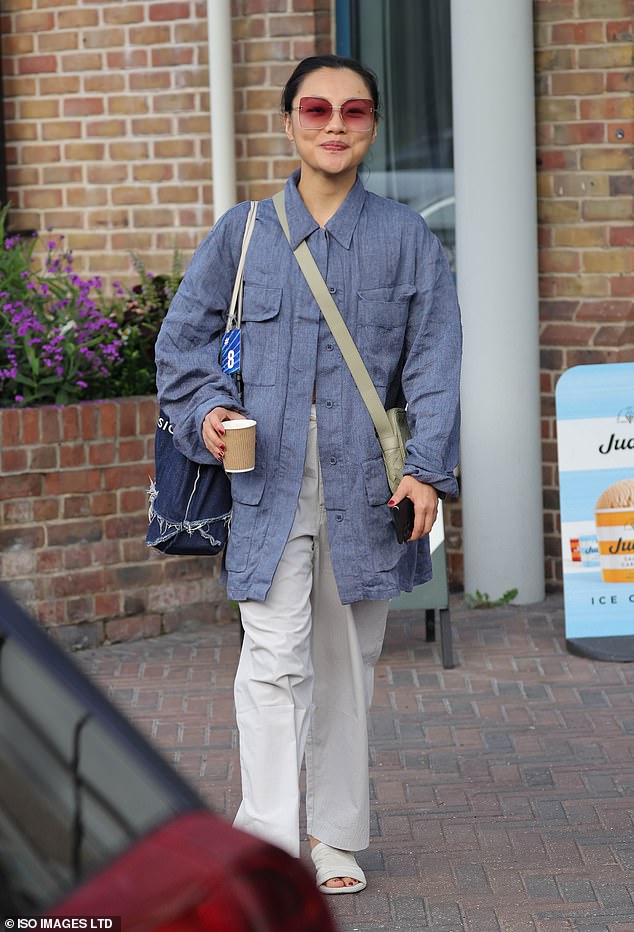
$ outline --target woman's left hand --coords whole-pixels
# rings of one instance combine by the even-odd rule
[[[438,494],[434,487],[420,481],[411,476],[404,476],[390,500],[390,505],[397,504],[405,498],[411,499],[414,504],[415,514],[414,530],[409,540],[413,541],[418,540],[429,533],[436,519],[438,510]]]

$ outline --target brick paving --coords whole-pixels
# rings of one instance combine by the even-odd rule
[[[413,613],[391,614],[384,651],[377,672],[371,736],[372,846],[358,857],[368,874],[369,888],[361,894],[328,899],[342,932],[634,932],[634,664],[596,662],[570,655],[565,649],[562,598],[553,595],[540,605],[469,611],[459,599],[451,601],[456,669],[442,669],[439,642],[426,643],[423,622]],[[105,647],[78,655],[81,664],[191,781],[215,810],[231,818],[240,800],[237,743],[232,704],[232,679],[239,652],[239,628],[235,623],[200,625],[161,638]]]

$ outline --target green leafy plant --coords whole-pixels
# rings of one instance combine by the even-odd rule
[[[182,257],[179,251],[174,250],[171,270],[165,275],[148,273],[142,259],[132,252],[131,258],[139,279],[139,283],[128,289],[119,282],[114,282],[117,298],[112,304],[110,313],[117,322],[122,343],[121,361],[112,371],[112,386],[117,395],[126,396],[152,393],[156,390],[155,381],[156,372],[154,357],[154,347],[160,326],[182,278]]]
[[[488,593],[483,593],[476,589],[475,594],[465,593],[465,601],[469,608],[476,609],[487,609],[511,603],[515,599],[518,594],[518,588],[513,588],[505,592],[502,596],[497,599],[491,599]]]

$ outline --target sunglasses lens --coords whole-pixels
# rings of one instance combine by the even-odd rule
[[[326,126],[332,117],[333,107],[329,101],[323,98],[315,97],[304,97],[300,99],[299,110],[300,125],[306,129],[320,129]],[[340,109],[342,119],[346,127],[353,131],[366,132],[372,128],[374,111],[372,100],[360,99],[350,99],[344,103]]]
[[[346,101],[342,107],[341,113],[345,124],[352,130],[361,131],[366,131],[371,128],[373,120],[373,105],[371,100],[356,99]]]
[[[326,100],[322,98],[317,98],[307,97],[300,100],[300,122],[303,127],[309,129],[324,127],[329,121],[332,115],[332,105]]]

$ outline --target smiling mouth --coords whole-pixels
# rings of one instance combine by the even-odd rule
[[[338,151],[342,151],[348,148],[346,145],[338,143],[327,143],[322,145],[323,148]]]

